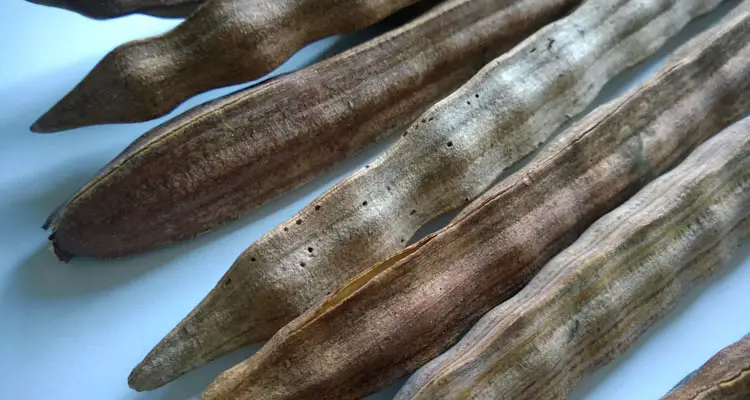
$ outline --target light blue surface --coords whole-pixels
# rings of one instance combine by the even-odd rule
[[[139,135],[162,120],[136,124],[92,127],[51,135],[32,134],[27,130],[31,123],[76,84],[107,51],[122,42],[167,30],[179,21],[136,16],[106,21],[93,21],[65,11],[28,4],[20,0],[5,0],[0,9],[0,230],[0,399],[193,399],[217,373],[249,355],[256,348],[245,350],[216,361],[155,392],[137,393],[127,387],[126,379],[132,367],[206,294],[242,250],[269,229],[282,222],[341,177],[375,157],[392,139],[374,146],[315,181],[254,212],[246,218],[193,241],[118,261],[75,260],[70,264],[58,263],[47,249],[46,233],[39,227],[51,211],[70,196],[100,168]],[[656,399],[716,351],[750,331],[750,252],[746,247],[726,269],[700,287],[622,357],[584,380],[573,395],[573,399]],[[666,51],[643,66],[627,72],[604,90],[601,99],[608,100],[657,69]],[[338,48],[349,39],[333,38],[310,45],[279,69],[287,72],[315,59],[331,47]],[[670,50],[729,10],[725,7],[698,23],[667,46]],[[232,89],[224,89],[193,98],[171,115]],[[398,390],[396,384],[373,398],[388,399]]]

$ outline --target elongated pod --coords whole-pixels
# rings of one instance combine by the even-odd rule
[[[262,237],[242,254],[212,292],[159,344],[131,374],[131,386],[149,387],[139,381],[163,381],[243,345],[269,338],[275,331],[362,270],[396,252],[427,220],[458,207],[488,188],[506,168],[536,148],[552,132],[593,100],[600,88],[618,72],[649,55],[693,17],[715,6],[719,1],[637,1],[611,0],[586,2],[571,15],[539,31],[507,54],[492,62],[462,88],[427,111],[390,150],[368,167],[333,187],[291,219]]]
[[[709,275],[731,255],[734,249],[750,238],[750,122],[749,118],[732,126],[703,144],[675,169],[655,180],[621,206],[598,220],[573,244],[554,258],[514,297],[489,312],[451,349],[416,372],[397,395],[397,399],[562,399],[582,377],[620,355],[655,322],[663,316],[694,286]]]
[[[165,34],[124,44],[106,55],[80,83],[32,126],[32,131],[49,132],[96,124],[134,122],[156,118],[169,112],[182,102],[196,94],[215,88],[246,82],[270,72],[306,44],[324,37],[356,31],[376,22],[418,0],[210,0],[178,26]]]
[[[750,333],[740,340],[726,347],[716,354],[697,370],[688,376],[666,395],[661,400],[706,400],[711,399],[734,400],[745,400],[750,398]]]
[[[243,215],[250,210],[302,184],[363,147],[411,122],[431,104],[467,80],[487,62],[545,24],[566,12],[578,0],[453,0],[441,5],[409,24],[332,58],[261,85],[203,105],[147,133],[125,150],[50,219],[56,253],[63,259],[78,254],[99,257],[122,256],[197,235]]]
[[[186,17],[207,0],[26,0],[32,3],[60,8],[73,11],[87,17],[97,19],[104,19],[118,17],[135,13],[141,13],[164,17]]]
[[[531,163],[501,183],[493,198],[485,198],[475,211],[452,222],[447,227],[365,271],[276,333],[256,355],[221,374],[203,394],[203,399],[354,399],[389,383],[428,362],[456,341],[480,316],[521,289],[548,260],[571,243],[590,224],[623,201],[656,176],[678,162],[697,145],[727,124],[750,106],[750,16],[745,9],[733,20],[689,43],[681,58],[669,61],[657,76],[616,101],[601,107],[550,143]],[[217,316],[226,316],[221,307],[216,309]]]

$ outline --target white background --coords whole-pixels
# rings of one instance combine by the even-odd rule
[[[222,358],[154,392],[136,393],[128,388],[126,379],[132,367],[206,294],[242,250],[269,229],[282,222],[333,183],[376,156],[393,138],[371,147],[315,181],[251,213],[247,217],[201,238],[142,255],[114,261],[75,259],[71,264],[58,263],[47,249],[46,234],[40,227],[49,213],[68,198],[102,166],[138,136],[165,119],[140,124],[97,126],[49,135],[32,134],[27,127],[80,80],[108,50],[126,41],[165,31],[179,22],[137,15],[108,21],[93,21],[70,12],[29,4],[19,0],[4,0],[0,8],[0,258],[0,399],[192,399],[221,371],[251,354],[258,346]],[[725,269],[697,289],[621,358],[584,380],[571,397],[575,399],[655,399],[724,346],[750,331],[750,252],[746,245]],[[598,102],[609,100],[655,71],[666,54],[688,38],[720,19],[730,8],[727,4],[709,16],[692,24],[656,56],[634,70],[628,71],[605,88]],[[279,69],[288,72],[366,38],[378,29],[351,37],[330,38],[308,46]],[[208,99],[237,89],[222,89],[191,99],[171,116]],[[390,399],[402,380],[372,398]]]

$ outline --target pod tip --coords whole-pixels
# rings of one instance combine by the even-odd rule
[[[27,0],[27,2],[39,5],[62,9],[74,12],[86,17],[94,19],[107,19],[127,14],[129,12],[121,12],[112,8],[107,2],[77,1],[70,2],[70,0]]]
[[[30,130],[31,131],[35,133],[44,133],[43,124],[42,126],[39,122],[39,120],[31,125]]]
[[[128,386],[132,389],[139,392],[143,391],[148,390],[144,384],[143,373],[143,369],[141,368],[141,364],[137,365],[131,372],[128,377]]]
[[[50,242],[50,248],[53,253],[60,261],[65,262],[69,262],[73,258],[73,254],[67,252],[59,247],[57,239],[56,232],[54,232],[47,238]]]
[[[63,8],[67,8],[68,6],[67,2],[64,0],[26,0],[30,3],[31,3],[39,5],[55,7]]]
[[[51,109],[31,125],[30,130],[35,133],[50,133],[58,131],[65,129],[66,128],[58,128],[56,123],[54,121],[54,116],[50,116]]]
[[[154,360],[153,351],[136,366],[133,369],[129,375],[127,381],[130,388],[139,392],[154,390],[171,381],[169,379],[165,379],[165,366],[159,363],[159,359]]]

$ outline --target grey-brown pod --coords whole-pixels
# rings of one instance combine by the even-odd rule
[[[707,400],[711,399],[732,400],[746,400],[750,398],[750,333],[738,341],[722,349],[697,370],[688,376],[666,395],[661,400]],[[750,230],[750,226],[745,228]]]
[[[202,4],[208,0],[26,0],[32,3],[64,9],[75,12],[87,17],[95,19],[105,19],[118,17],[136,13],[139,13],[162,17],[185,17],[189,15]]]
[[[586,3],[568,17],[542,29],[507,54],[490,63],[467,84],[426,112],[407,130],[405,135],[377,161],[330,189],[288,221],[249,246],[209,295],[145,357],[130,376],[131,387],[144,388],[156,386],[238,347],[267,339],[278,329],[364,269],[398,251],[422,225],[438,215],[461,206],[488,188],[505,169],[532,151],[569,118],[584,109],[594,99],[599,89],[621,70],[652,53],[691,19],[717,5],[719,1],[610,1]]]
[[[400,390],[396,400],[437,399],[564,399],[579,380],[622,354],[686,294],[728,260],[736,248],[750,239],[750,117],[728,128],[699,147],[675,169],[655,180],[622,205],[598,220],[573,244],[552,259],[518,294],[489,312],[452,348],[417,371]],[[745,367],[750,367],[750,351],[745,356]],[[739,374],[742,369],[735,365],[734,374]],[[695,399],[683,396],[674,399]]]
[[[107,258],[122,256],[193,237],[244,215],[254,208],[304,183],[365,146],[407,125],[430,105],[465,82],[487,62],[564,13],[579,0],[517,0],[506,2],[491,0],[454,0],[440,5],[411,23],[329,59],[263,84],[202,105],[148,132],[131,145],[50,218],[48,225],[53,231],[51,238],[56,253],[64,260],[76,255]]]
[[[420,367],[449,347],[486,312],[516,294],[550,259],[573,242],[593,222],[630,197],[648,182],[678,163],[698,145],[729,124],[750,106],[750,16],[743,10],[738,19],[725,21],[720,27],[683,46],[653,79],[597,110],[553,140],[529,164],[478,199],[473,211],[457,218],[445,228],[363,272],[277,332],[254,356],[221,374],[204,392],[202,400],[233,399],[345,399],[361,397]],[[219,316],[230,315],[218,307]]]
[[[144,121],[165,115],[186,99],[211,89],[247,82],[270,72],[305,45],[321,38],[355,31],[373,24],[418,0],[211,0],[175,28],[164,34],[123,44],[105,56],[79,84],[32,125],[32,130],[38,132],[50,132],[98,124]],[[355,85],[357,81],[350,81],[349,86]]]

